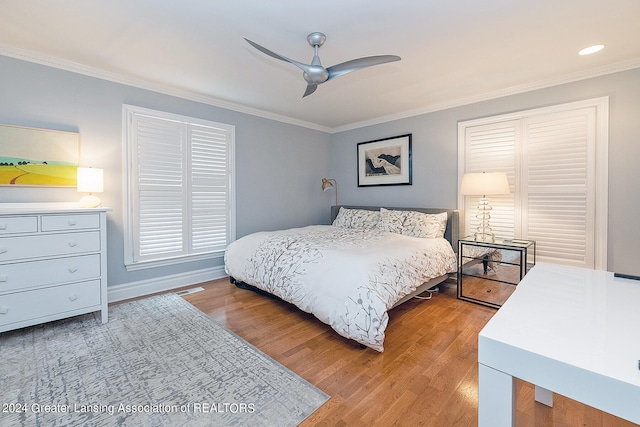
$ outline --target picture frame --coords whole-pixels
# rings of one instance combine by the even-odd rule
[[[412,185],[412,134],[405,134],[397,136],[358,143],[357,148],[358,176],[358,187],[373,186],[396,185]]]
[[[17,126],[0,124],[0,186],[19,187],[75,187],[77,183],[77,170],[80,155],[80,133]]]

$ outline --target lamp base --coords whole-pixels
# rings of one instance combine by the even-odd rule
[[[492,243],[495,241],[495,237],[493,233],[488,233],[484,232],[484,233],[480,232],[476,232],[474,235],[475,241],[482,242],[488,242]]]
[[[83,197],[82,197],[79,202],[79,206],[83,208],[92,208],[99,207],[101,204],[101,200],[97,197],[92,195],[88,195]]]
[[[479,221],[476,231],[474,235],[476,241],[483,242],[494,242],[494,235],[490,226],[489,227],[489,222],[491,217],[490,213],[492,209],[489,203],[489,198],[484,196],[479,199],[478,206],[478,212],[476,217]]]

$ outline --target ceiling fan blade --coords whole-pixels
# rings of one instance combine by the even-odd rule
[[[329,76],[328,80],[341,76],[348,73],[372,66],[401,60],[400,56],[392,55],[381,55],[377,56],[372,56],[360,58],[344,62],[327,68],[329,72]]]
[[[313,93],[314,93],[317,88],[317,84],[309,84],[306,89],[304,95],[303,93],[303,98]]]
[[[309,65],[299,62],[273,52],[246,38],[244,38],[249,44],[258,50],[272,57],[283,61],[288,62],[296,66],[305,72],[309,71],[310,67]]]

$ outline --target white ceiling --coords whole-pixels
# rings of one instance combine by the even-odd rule
[[[397,0],[325,0],[318,2],[283,0],[0,0],[0,54],[16,57],[133,84],[229,108],[328,131],[343,130],[364,125],[621,70],[640,67],[640,0]],[[323,31],[328,38],[319,53],[325,67],[360,57],[385,54],[399,55],[403,60],[358,71],[320,85],[315,93],[302,99],[306,84],[298,67],[260,53],[243,40],[244,36],[281,55],[309,64],[314,51],[305,38],[312,31]],[[604,51],[587,57],[576,55],[579,49],[594,44],[606,44]]]

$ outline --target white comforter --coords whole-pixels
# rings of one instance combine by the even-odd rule
[[[307,227],[271,232],[259,232],[241,238],[229,245],[225,254],[225,269],[231,277],[269,292],[314,315],[341,335],[379,351],[383,351],[384,332],[388,322],[387,311],[401,298],[432,278],[456,271],[456,257],[450,243],[443,238],[427,239],[417,238],[381,231],[368,231],[330,226],[309,226]]]

